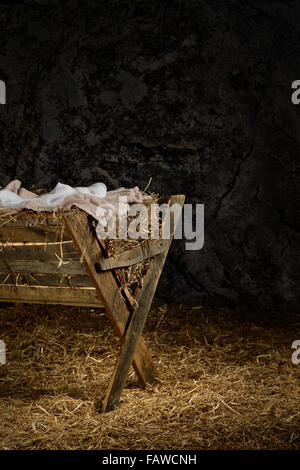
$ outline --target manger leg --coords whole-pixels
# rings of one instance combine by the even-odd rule
[[[175,231],[174,214],[171,214],[171,218],[170,237],[165,251],[156,256],[152,261],[146,276],[145,282],[140,295],[138,307],[134,311],[123,341],[121,347],[120,354],[115,367],[106,395],[102,404],[102,412],[114,410],[118,405],[119,401],[129,370],[135,351],[137,345],[142,333],[153,298],[168,252]],[[170,202],[171,206],[176,203],[182,207],[184,202],[184,195],[172,196]]]
[[[111,271],[104,271],[99,273],[96,271],[95,264],[104,258],[96,236],[89,224],[86,213],[74,211],[65,215],[65,218],[68,229],[86,265],[87,271],[93,281],[99,296],[105,307],[108,316],[111,320],[122,342],[125,329],[130,315],[130,311],[125,303],[119,290],[119,287]],[[158,374],[151,356],[142,337],[139,337],[138,344],[133,359],[133,366],[137,374],[140,385],[144,388],[147,383],[154,384],[157,380]]]
[[[121,345],[120,354],[115,367],[106,395],[102,404],[102,412],[114,410],[118,405],[119,401],[135,352],[136,348],[141,336],[148,314],[156,288],[164,260],[166,254],[161,254],[153,261],[148,273],[147,272],[145,283],[141,293],[138,306],[133,313],[127,330]]]

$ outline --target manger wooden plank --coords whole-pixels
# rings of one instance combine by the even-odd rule
[[[62,244],[58,243],[45,245],[26,245],[22,246],[14,245],[9,245],[0,246],[0,260],[45,260],[54,261],[58,262],[59,259],[63,259],[63,261],[74,260],[80,260],[80,256],[77,249],[72,240],[72,241]]]
[[[133,313],[121,345],[121,349],[106,395],[102,404],[102,412],[114,410],[118,405],[120,398],[138,342],[143,330],[147,317],[156,289],[167,255],[175,231],[174,222],[174,214],[171,213],[171,221],[170,237],[167,248],[164,252],[156,256],[152,261],[148,271],[146,277],[137,306]],[[183,206],[185,197],[181,195],[170,197],[170,206],[176,203]]]
[[[34,273],[0,273],[0,284],[13,286],[43,286],[43,287],[47,286],[54,287],[52,286],[63,287],[94,287],[94,286],[89,276],[73,275],[74,276],[66,275],[46,275]]]
[[[87,288],[53,287],[36,287],[32,286],[28,287],[22,286],[12,286],[0,285],[0,300],[3,302],[30,303],[45,304],[60,304],[74,306],[99,307],[104,307],[98,296],[96,289],[92,287]]]
[[[26,210],[22,212],[16,209],[10,213],[0,210],[0,228],[5,226],[10,227],[36,226],[40,225],[44,227],[47,226],[54,226],[59,227],[62,223],[62,216],[51,212],[46,212],[34,213]]]
[[[86,270],[85,265],[81,262],[76,260],[64,261],[60,264],[59,260],[55,261],[41,260],[4,260],[0,259],[0,272],[8,273],[11,272],[17,273],[19,272],[26,273],[55,274],[86,275]]]
[[[43,220],[41,219],[35,221],[27,218],[15,219],[11,221],[7,219],[2,219],[0,216],[0,230],[7,230],[18,229],[31,228],[39,230],[46,230],[50,232],[54,232],[59,231],[61,227],[61,223],[48,223],[47,219]]]
[[[141,245],[137,247],[131,249],[125,252],[120,255],[104,259],[96,263],[96,267],[97,271],[112,269],[117,268],[130,266],[135,264],[148,258],[150,258],[162,252],[166,249],[168,244],[168,240],[158,239],[160,240],[147,240]]]
[[[71,240],[71,238],[66,238],[66,234],[60,228],[54,227],[45,227],[41,228],[35,227],[0,227],[0,240],[1,244],[18,243],[30,243],[34,242],[47,243],[52,242],[58,243],[61,241]]]
[[[107,314],[111,320],[120,338],[122,339],[130,313],[129,309],[125,302],[117,282],[112,271],[103,271],[98,274],[94,264],[104,258],[94,229],[88,222],[88,216],[82,212],[65,214],[65,219],[69,230],[86,264],[87,271],[92,279],[106,310]],[[157,379],[158,375],[151,356],[142,338],[141,337],[133,359],[133,365],[142,386],[146,386],[146,383],[155,383]]]

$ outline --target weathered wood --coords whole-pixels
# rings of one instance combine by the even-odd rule
[[[0,298],[2,302],[30,303],[47,304],[60,304],[74,306],[99,307],[103,307],[102,303],[99,299],[96,289],[92,287],[82,288],[78,287],[74,288],[66,287],[44,287],[38,286],[36,287],[32,286],[28,287],[22,286],[12,286],[0,285]]]
[[[94,287],[93,283],[89,276],[73,275],[74,276],[66,275],[46,275],[38,273],[0,273],[0,284],[8,285],[13,286],[17,285],[20,286],[44,286],[71,287]]]
[[[102,260],[104,257],[98,240],[95,231],[87,222],[87,215],[81,212],[70,214],[65,214],[65,219],[70,233],[72,234],[74,241],[86,264],[87,270],[93,282],[106,309],[107,314],[111,320],[121,340],[122,339],[127,323],[130,314],[130,310],[126,304],[112,271],[103,271],[98,274],[95,268],[95,263]],[[153,360],[144,342],[143,338],[141,338],[135,352],[133,363],[134,368],[138,376],[139,382],[141,386],[145,387],[147,383],[155,383],[158,376]]]
[[[138,305],[133,313],[123,341],[122,341],[120,353],[105,397],[102,404],[102,412],[114,410],[118,405],[119,401],[129,370],[139,339],[144,327],[160,275],[162,271],[173,236],[175,228],[173,223],[171,224],[170,237],[167,249],[162,253],[156,256],[152,262],[148,271],[146,278],[139,300]],[[177,203],[183,206],[184,200],[184,195],[175,196],[170,199],[170,205]],[[174,218],[171,212],[171,220]]]
[[[40,260],[0,260],[0,272],[14,272],[16,273],[21,272],[47,274],[55,274],[86,275],[86,271],[85,266],[81,261],[75,260],[63,261],[62,263],[57,259],[56,261]]]
[[[72,240],[72,243],[68,243],[61,245],[33,246],[10,246],[0,247],[0,260],[43,260],[56,261],[58,262],[61,258],[63,261],[74,260],[80,260],[80,255]]]
[[[61,227],[53,227],[49,226],[41,228],[35,227],[0,227],[0,239],[1,245],[7,245],[12,242],[15,243],[17,242],[26,244],[27,243],[37,242],[42,243],[58,243],[61,241],[71,240],[71,238],[66,238],[66,234],[62,231]]]
[[[148,258],[150,258],[162,252],[166,249],[168,244],[168,240],[158,239],[160,240],[146,240],[142,245],[133,248],[119,255],[104,259],[96,263],[96,270],[98,271],[130,266],[142,261]]]
[[[13,209],[9,210],[5,208],[0,208],[0,228],[5,226],[9,227],[13,227],[36,226],[40,225],[44,227],[49,226],[61,226],[62,222],[62,214],[53,212],[39,212],[37,213],[26,210],[20,212],[18,209]],[[78,209],[72,209],[72,211],[76,211]]]

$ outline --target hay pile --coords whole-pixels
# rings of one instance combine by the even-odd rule
[[[161,382],[156,386],[141,390],[132,371],[122,395],[121,407],[110,413],[100,415],[97,408],[104,393],[115,362],[118,340],[105,316],[99,310],[21,305],[0,309],[0,338],[6,342],[8,364],[0,367],[0,449],[249,449],[300,449],[299,425],[300,367],[291,363],[292,341],[300,338],[300,316],[270,318],[262,321],[259,313],[251,318],[233,311],[200,307],[191,309],[181,306],[160,306],[151,311],[146,327],[145,338],[161,373]]]
[[[143,203],[147,210],[147,214],[138,213],[137,215],[133,216],[129,214],[127,216],[127,227],[129,227],[131,222],[138,216],[141,223],[138,227],[137,231],[141,233],[141,237],[134,239],[130,238],[130,236],[126,239],[118,238],[107,238],[103,243],[103,247],[108,257],[112,257],[144,244],[146,240],[151,238],[151,228],[153,220],[156,215],[151,209],[152,204],[160,204],[164,199],[156,193],[149,194],[144,191],[141,192],[147,196],[151,196],[151,199],[146,199]],[[117,280],[120,286],[126,287],[133,298],[137,298],[139,290],[142,288],[144,279],[150,264],[148,259],[126,268],[121,268],[113,270]],[[119,235],[119,229],[118,218],[116,222],[116,227],[112,226],[112,231],[116,230],[116,234]],[[161,231],[161,223],[162,221],[161,214],[157,214],[159,218],[158,222]]]

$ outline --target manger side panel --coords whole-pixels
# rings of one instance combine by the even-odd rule
[[[84,263],[81,262],[78,250],[66,228],[62,223],[60,226],[48,227],[47,224],[33,227],[12,227],[0,226],[0,273],[31,273],[52,274],[75,275],[87,275]]]

